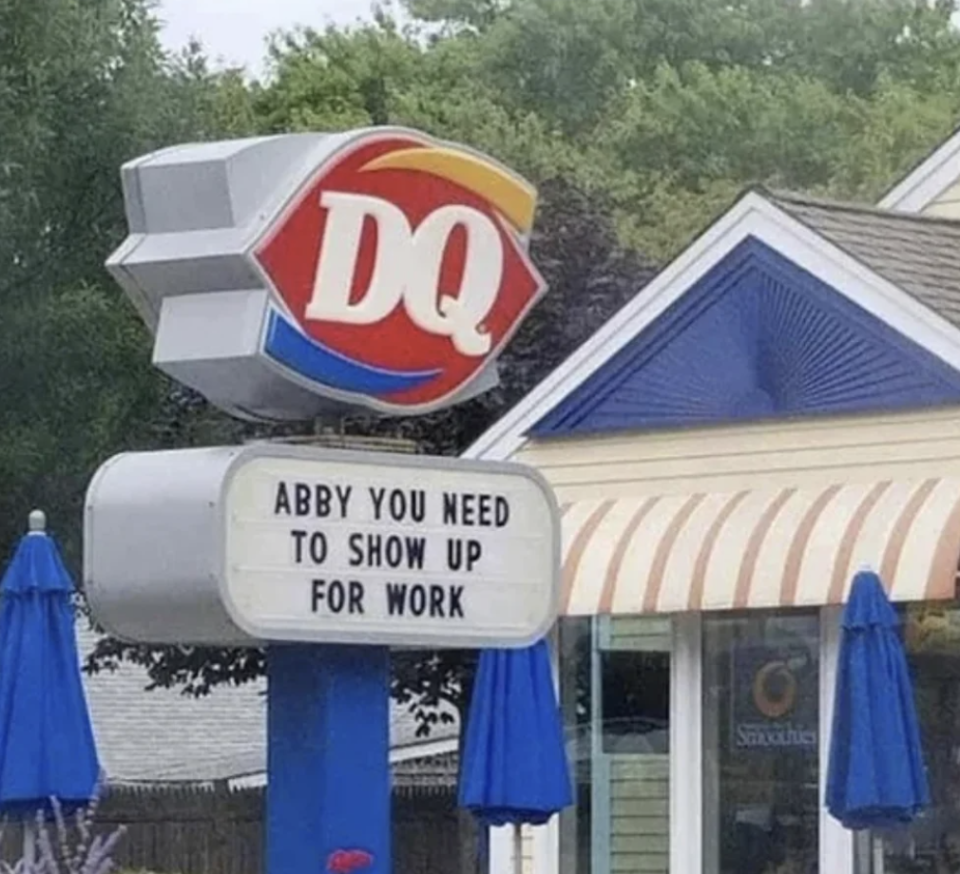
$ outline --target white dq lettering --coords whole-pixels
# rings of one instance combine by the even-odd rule
[[[319,257],[312,295],[305,312],[307,319],[362,325],[377,323],[388,315],[402,302],[411,321],[426,332],[451,338],[455,348],[463,355],[481,356],[490,352],[491,336],[479,328],[494,305],[502,278],[504,254],[498,230],[489,217],[467,206],[451,205],[434,210],[414,231],[404,213],[394,205],[377,197],[324,191],[320,204],[328,210],[325,234]],[[458,297],[438,294],[442,259],[451,234],[459,226],[467,235],[465,262]],[[364,222],[369,218],[377,224],[377,246],[368,289],[362,298],[351,303],[350,294],[357,263]]]

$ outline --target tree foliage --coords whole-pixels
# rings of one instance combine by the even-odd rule
[[[406,26],[384,14],[364,28],[299,31],[273,46],[272,78],[262,90],[259,110],[274,131],[344,123],[407,123],[488,150],[540,182],[558,175],[577,182],[586,192],[605,194],[622,242],[660,261],[670,258],[743,186],[754,182],[872,200],[950,131],[960,110],[960,37],[952,22],[953,2],[917,3],[912,0],[600,0],[405,0]]]
[[[756,182],[872,201],[950,131],[960,111],[960,36],[952,23],[953,3],[887,0],[403,0],[401,15],[381,6],[365,25],[298,30],[273,38],[264,80],[210,68],[199,45],[176,56],[163,54],[148,0],[0,0],[0,478],[0,538],[12,547],[32,506],[44,505],[77,567],[83,491],[95,467],[116,450],[228,442],[313,428],[270,429],[233,422],[151,369],[149,338],[101,265],[125,232],[118,168],[129,157],[182,140],[386,124],[409,125],[486,150],[527,175],[541,188],[541,210],[532,249],[552,288],[502,358],[502,387],[453,411],[417,420],[350,419],[345,431],[409,436],[427,452],[456,453],[529,390],[641,287],[657,264],[669,259],[746,185]],[[107,642],[91,667],[128,657],[146,665],[152,682],[199,691],[260,676],[263,656],[256,651],[148,650]],[[420,701],[428,725],[431,701],[461,699],[471,668],[463,653],[398,655],[394,693],[403,700]]]
[[[86,479],[106,453],[128,440],[133,445],[149,445],[151,428],[163,395],[162,381],[150,372],[148,339],[131,312],[105,280],[102,264],[106,252],[123,235],[123,210],[117,180],[119,164],[140,152],[185,134],[191,125],[179,106],[178,67],[163,57],[156,42],[156,27],[145,6],[132,0],[39,0],[29,3],[0,1],[0,335],[0,478],[0,536],[11,545],[23,527],[27,507],[42,504],[65,534],[69,552],[75,559],[79,551],[79,512]]]

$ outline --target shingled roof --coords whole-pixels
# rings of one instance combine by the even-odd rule
[[[199,782],[246,779],[263,774],[266,768],[266,683],[262,680],[237,687],[221,685],[202,698],[184,696],[178,688],[146,691],[149,680],[143,668],[125,661],[116,670],[83,677],[100,756],[109,779],[116,784]],[[407,707],[392,701],[390,719],[391,757],[395,759],[394,782],[399,787],[431,786],[443,778],[449,782],[455,775],[446,762],[426,761],[439,746],[456,746],[459,730],[457,722],[437,725],[427,740],[416,737],[418,725]],[[83,659],[93,650],[99,636],[82,621],[77,624],[78,645]]]
[[[864,205],[830,201],[791,193],[762,191],[764,196],[823,237],[954,324],[960,327],[960,221],[891,211]]]

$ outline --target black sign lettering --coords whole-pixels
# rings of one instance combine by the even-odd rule
[[[444,492],[443,497],[443,523],[449,525],[456,525],[458,516],[457,509],[457,495],[453,493]]]
[[[407,490],[399,489],[388,490],[382,487],[369,487],[369,492],[373,506],[375,519],[380,522],[384,519],[384,510],[391,520],[395,522],[413,521],[419,524],[426,520],[426,494],[424,490],[414,489]]]
[[[321,579],[314,579],[311,584],[311,612],[318,613],[325,598],[326,581]]]
[[[444,609],[446,598],[446,593],[443,587],[438,585],[431,585],[429,590],[430,602],[430,617],[438,616],[441,617],[445,616]]]
[[[332,580],[314,579],[311,583],[311,609],[313,613],[319,613],[325,604],[327,612],[334,614],[339,614],[345,612],[349,615],[361,615],[365,614],[364,603],[365,591],[363,585],[358,581],[345,582],[337,579]]]
[[[408,593],[408,607],[411,614],[417,617],[422,616],[427,607],[427,591],[425,586],[417,584],[410,587]]]
[[[349,503],[352,487],[348,486],[337,486],[331,487],[324,484],[317,484],[314,490],[314,514],[319,518],[328,518],[335,515],[342,519],[347,517]]]
[[[358,567],[364,564],[364,535],[360,533],[352,533],[348,539],[348,547],[350,554],[349,563],[351,567]]]
[[[274,510],[274,515],[291,515],[292,509],[286,483],[281,480],[278,485],[277,492],[275,499]]]
[[[427,538],[410,536],[353,533],[348,539],[348,546],[350,553],[349,563],[351,567],[364,567],[377,568],[386,566],[395,569],[402,567],[412,570],[423,570]]]
[[[341,519],[347,518],[349,501],[352,491],[352,486],[336,486],[334,491],[338,504],[339,513]]]
[[[406,600],[407,586],[403,584],[388,583],[386,588],[388,615],[403,615],[406,604]]]
[[[294,499],[295,509],[294,511],[297,516],[305,516],[310,515],[312,491],[309,485],[304,483],[294,483]]]
[[[467,541],[467,558],[466,567],[467,571],[472,571],[477,562],[480,558],[482,554],[482,547],[479,541],[478,541],[472,539]]]
[[[290,531],[294,544],[294,557],[297,564],[304,563],[304,544],[306,541],[307,549],[311,562],[316,565],[323,564],[327,557],[328,551],[328,546],[325,534],[319,531],[311,532],[296,529]]]
[[[328,551],[327,541],[325,535],[321,532],[314,532],[310,535],[309,542],[309,550],[311,559],[315,565],[321,565],[326,559]]]
[[[360,615],[364,614],[363,600],[365,592],[362,584],[356,580],[349,583],[349,613],[352,615]]]
[[[407,561],[407,567],[412,570],[422,570],[424,564],[426,541],[424,537],[405,537]]]
[[[463,570],[472,571],[482,555],[482,544],[478,541],[473,539],[447,538],[447,564],[449,569],[455,571]]]
[[[476,510],[477,496],[474,494],[462,494],[460,497],[460,504],[461,524],[465,526],[474,526],[476,523]]]
[[[464,618],[464,613],[462,605],[462,599],[464,588],[463,586],[449,586],[449,618]]]
[[[389,567],[394,568],[398,567],[403,561],[403,543],[400,537],[394,536],[388,536],[385,541],[385,554],[386,563]]]
[[[291,530],[291,536],[294,542],[294,559],[296,564],[301,564],[303,560],[303,542],[307,535],[306,530]]]
[[[387,606],[388,614],[392,616],[408,616],[419,617],[427,615],[431,618],[464,618],[462,602],[464,586],[456,586],[392,583],[386,585]]]
[[[503,528],[508,524],[510,516],[509,502],[502,496],[483,493],[479,494],[444,492],[442,500],[442,519],[444,524],[471,527],[492,527]]]
[[[333,492],[330,488],[324,485],[316,485],[315,490],[315,515],[319,518],[326,518],[330,516],[332,511]]]
[[[346,603],[346,589],[340,580],[333,580],[329,582],[328,591],[327,602],[331,612],[335,614],[341,613]]]
[[[306,483],[287,483],[281,480],[278,484],[274,502],[274,515],[293,515],[299,517],[313,516],[319,518],[327,518],[335,515],[342,519],[347,517],[352,486],[337,486],[331,487],[324,484],[310,485]]]
[[[458,571],[462,568],[464,561],[464,545],[463,540],[456,538],[448,538],[447,543],[447,565],[450,570]]]
[[[373,505],[374,513],[374,517],[377,521],[381,521],[383,503],[386,491],[384,488],[369,487],[369,492]]]
[[[352,486],[290,480],[277,482],[273,499],[274,516],[290,516],[293,523],[303,527],[290,528],[290,549],[294,565],[319,568],[313,573],[328,573],[327,577],[310,579],[309,606],[311,613],[333,617],[367,615],[366,571],[419,572],[442,569],[444,545],[427,541],[436,533],[419,536],[418,529],[405,526],[427,522],[428,500],[440,499],[439,506],[429,506],[455,534],[457,528],[501,529],[509,524],[512,509],[507,498],[492,492],[446,491],[428,496],[425,489],[364,486],[360,488],[361,513],[353,519]],[[387,617],[455,621],[465,619],[465,586],[446,583],[387,582],[376,580],[375,592],[383,591]],[[481,537],[446,537],[446,571],[467,574],[483,567],[488,548]],[[332,565],[352,567],[336,579]],[[352,521],[363,527],[364,531],[348,530]],[[364,490],[369,495],[370,505],[365,505]],[[347,531],[338,523],[346,520]],[[310,530],[313,524],[324,530]],[[348,578],[356,573],[361,580]]]

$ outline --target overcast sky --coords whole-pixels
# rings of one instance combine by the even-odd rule
[[[168,48],[179,49],[192,37],[200,38],[212,60],[221,59],[231,64],[244,64],[253,72],[259,72],[265,52],[265,41],[268,35],[279,28],[290,28],[299,24],[321,27],[330,22],[349,23],[360,17],[366,17],[370,7],[369,0],[161,0],[157,14],[164,23],[163,39]]]

